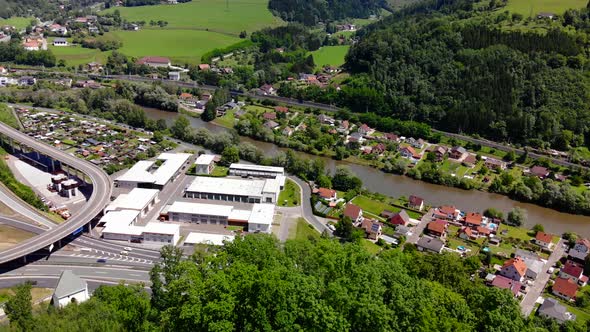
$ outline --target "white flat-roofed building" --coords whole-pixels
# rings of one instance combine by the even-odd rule
[[[156,222],[150,222],[144,227],[142,232],[143,242],[152,243],[159,243],[170,244],[175,245],[178,241],[180,237],[180,229],[179,225]]]
[[[191,154],[183,153],[162,153],[156,159],[161,162],[159,167],[155,161],[139,161],[125,173],[117,178],[116,182],[119,187],[130,188],[136,188],[136,187],[161,189],[176,178],[191,156]]]
[[[138,221],[140,211],[136,210],[114,210],[107,213],[100,219],[99,224],[106,226],[112,224],[119,224],[128,226],[133,225]]]
[[[196,174],[210,174],[212,171],[215,165],[214,160],[215,162],[215,155],[206,154],[202,154],[196,159],[195,164],[195,170]]]
[[[134,210],[139,211],[142,217],[146,215],[149,211],[158,201],[158,195],[159,191],[156,189],[134,188],[127,194],[121,194],[105,208],[105,213],[110,213],[110,211],[125,210]]]
[[[169,220],[176,222],[189,222],[201,224],[214,224],[227,225],[229,216],[230,216],[234,207],[230,206],[187,202],[179,202],[177,201],[167,208],[168,212]]]
[[[275,206],[271,204],[254,204],[251,214],[248,220],[248,232],[256,232],[271,233],[272,224],[274,216],[274,212]]]
[[[107,240],[111,240],[133,242],[141,242],[142,238],[143,227],[137,226],[132,226],[116,223],[109,223],[104,229],[102,233],[103,238]]]
[[[247,176],[269,178],[275,178],[280,175],[285,175],[284,169],[283,167],[265,166],[260,165],[244,164],[235,163],[230,165],[229,172],[230,175],[241,176],[245,177]]]
[[[190,232],[184,242],[184,246],[193,246],[197,244],[201,244],[214,245],[220,246],[224,245],[224,242],[233,242],[236,236],[231,235],[204,233]]]
[[[216,200],[249,203],[277,203],[280,188],[276,179],[250,179],[228,178],[197,177],[186,190],[185,197],[190,198]]]

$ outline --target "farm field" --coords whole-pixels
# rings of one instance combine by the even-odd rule
[[[343,46],[325,46],[316,51],[310,53],[313,55],[317,70],[327,65],[336,66],[341,66],[345,61],[345,56],[347,53],[350,46],[347,45]]]
[[[8,25],[16,27],[18,29],[23,29],[27,27],[30,23],[33,18],[19,17],[10,17],[12,18],[4,19],[0,18],[0,26]]]
[[[193,64],[200,63],[201,56],[205,53],[213,49],[226,47],[240,41],[241,39],[223,34],[203,31],[191,30],[151,30],[147,29],[139,31],[115,31],[111,34],[116,38],[122,41],[123,45],[118,51],[128,56],[136,57],[149,56],[162,56],[171,58],[172,62],[176,64],[191,63]]]
[[[100,50],[94,49],[83,48],[79,46],[55,47],[49,43],[48,47],[59,60],[64,59],[67,65],[72,66],[76,66],[82,64],[86,64],[92,62],[98,62],[104,64],[110,52],[101,52]]]
[[[585,7],[589,3],[585,0],[509,0],[507,6],[501,11],[507,10],[513,13],[519,13],[526,17],[534,17],[540,12],[546,12],[558,14],[563,14],[568,9],[579,9]]]
[[[253,32],[268,26],[275,26],[281,24],[281,20],[273,16],[267,7],[268,0],[231,0],[228,7],[226,0],[193,0],[185,4],[130,7],[117,7],[122,17],[130,21],[143,21],[147,22],[160,20],[167,21],[169,25],[164,29],[189,29],[214,31],[237,36],[242,31]],[[116,9],[110,9],[105,12],[111,12]],[[146,23],[146,29],[150,25]]]

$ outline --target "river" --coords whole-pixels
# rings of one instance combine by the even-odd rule
[[[534,205],[515,201],[505,196],[479,191],[469,191],[417,181],[405,176],[384,173],[377,169],[371,167],[339,161],[328,158],[309,155],[301,152],[296,152],[300,155],[323,159],[327,167],[333,171],[338,165],[347,165],[362,180],[364,185],[368,190],[396,197],[414,195],[424,198],[427,204],[434,206],[445,204],[457,206],[461,210],[482,212],[486,209],[492,207],[500,210],[506,213],[516,206],[526,209],[528,217],[526,224],[529,228],[536,224],[544,225],[545,231],[558,235],[567,231],[590,237],[590,217],[564,213]],[[241,137],[242,141],[251,143],[258,147],[267,155],[272,155],[284,149],[269,143],[256,141],[246,137]],[[148,118],[155,119],[165,119],[170,125],[180,114],[145,108]],[[220,132],[227,129],[211,123],[207,123],[197,118],[189,117],[192,126],[196,128],[202,127],[214,132]]]

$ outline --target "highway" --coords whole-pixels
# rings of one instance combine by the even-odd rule
[[[55,288],[57,285],[60,276],[0,276],[0,288],[11,288],[29,281],[33,283],[34,287],[41,288]],[[89,292],[94,292],[99,286],[104,285],[116,285],[120,283],[119,281],[115,281],[103,280],[88,278],[84,278],[88,284]],[[144,288],[149,292],[149,287],[147,286]]]
[[[53,276],[59,277],[63,270],[71,270],[76,275],[85,279],[95,279],[111,281],[119,281],[138,282],[149,283],[149,270],[136,268],[127,268],[120,266],[93,266],[57,265],[50,265],[30,264],[13,270],[0,270],[1,277],[27,277],[31,278]]]
[[[112,192],[112,183],[109,177],[103,170],[88,162],[66,153],[40,142],[13,128],[0,122],[0,133],[30,147],[43,154],[60,161],[84,173],[90,180],[93,186],[92,194],[85,205],[84,212],[76,214],[68,221],[32,238],[25,241],[10,249],[0,252],[0,264],[12,261],[20,258],[57,242],[71,234],[88,223],[103,210],[105,206],[109,203]],[[38,217],[32,220],[39,219]]]
[[[2,184],[0,184],[0,201],[6,205],[19,214],[39,224],[43,225],[46,229],[50,229],[56,227],[57,225],[49,220],[44,216],[43,216],[36,210],[18,197]]]

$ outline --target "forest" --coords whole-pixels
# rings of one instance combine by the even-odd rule
[[[299,22],[311,27],[321,22],[327,22],[352,18],[367,18],[371,15],[378,14],[381,8],[386,6],[386,2],[382,0],[322,0],[318,1],[298,0],[269,0],[269,9],[277,16],[288,22]]]
[[[503,331],[585,331],[587,327],[578,322],[568,322],[560,328],[556,323],[536,317],[527,319],[521,316],[518,304],[509,291],[486,287],[479,281],[470,281],[470,275],[481,265],[478,256],[463,260],[454,254],[426,255],[418,252],[409,244],[404,251],[397,249],[384,251],[376,257],[370,254],[357,242],[343,243],[330,239],[291,240],[284,243],[269,235],[248,235],[226,244],[223,248],[197,252],[190,260],[182,260],[182,250],[171,247],[162,248],[163,261],[151,270],[151,298],[139,287],[103,286],[96,290],[93,297],[80,305],[72,304],[61,310],[50,310],[33,316],[28,306],[19,304],[18,298],[26,298],[27,286],[23,286],[9,302],[8,316],[14,329],[25,331],[320,331]]]

